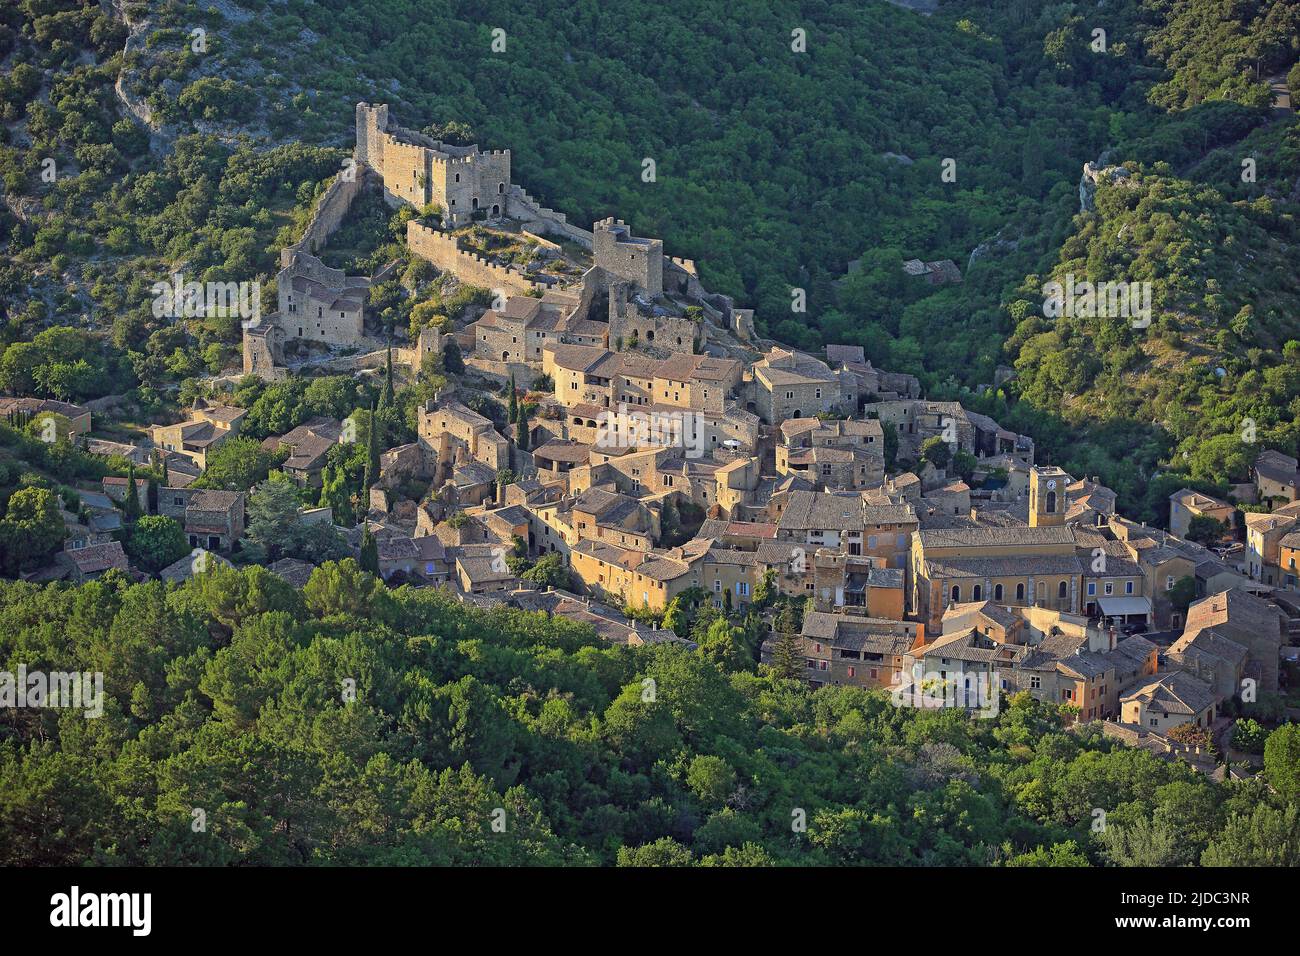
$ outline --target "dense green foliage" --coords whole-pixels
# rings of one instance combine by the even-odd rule
[[[388,590],[350,561],[319,567],[301,594],[261,568],[211,570],[182,585],[130,584],[117,573],[85,586],[0,584],[0,669],[102,670],[106,696],[103,717],[29,708],[0,711],[0,863],[383,863],[748,865],[776,863],[1077,865],[1136,860],[1172,866],[1225,855],[1239,861],[1295,864],[1294,733],[1275,731],[1265,757],[1280,796],[1255,783],[1218,786],[1185,766],[1105,741],[1095,730],[1063,731],[1057,710],[1017,696],[993,719],[893,706],[887,694],[840,687],[809,691],[802,683],[753,674],[752,658],[734,669],[678,647],[632,648],[602,644],[587,626],[526,612],[470,610],[434,590]],[[1096,809],[1105,810],[1106,834],[1095,834]]]

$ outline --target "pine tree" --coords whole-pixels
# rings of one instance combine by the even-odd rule
[[[787,632],[779,632],[771,654],[771,667],[777,676],[788,679],[801,679],[806,668],[801,639],[798,635]]]
[[[362,536],[359,562],[361,569],[379,577],[379,562],[377,544],[368,523],[364,527]]]

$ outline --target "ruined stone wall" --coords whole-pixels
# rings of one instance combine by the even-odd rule
[[[282,367],[283,363],[282,348],[283,334],[279,328],[273,325],[266,325],[255,328],[244,328],[243,333],[243,374],[256,376],[266,381],[280,381],[288,378],[288,370]]]
[[[287,266],[293,254],[300,251],[312,254],[319,252],[346,216],[353,202],[365,186],[367,173],[363,167],[340,171],[328,188],[317,201],[302,238],[296,243],[281,250],[281,266]]]
[[[905,373],[897,373],[878,371],[878,382],[881,393],[894,393],[904,397],[912,398],[919,397],[921,393],[919,380],[915,376]]]
[[[523,223],[527,228],[570,240],[589,250],[593,248],[594,237],[592,232],[570,224],[565,215],[543,206],[530,196],[523,188],[516,185],[509,185],[507,189],[508,197],[508,214]]]
[[[523,386],[531,382],[538,374],[536,367],[521,363],[505,363],[480,356],[468,354],[464,356],[465,365],[496,387],[504,386],[513,378],[517,385]]]
[[[663,281],[665,290],[683,296],[702,299],[708,294],[699,280],[694,261],[675,257],[666,257],[663,268]]]
[[[456,237],[413,220],[407,223],[407,244],[411,252],[427,260],[440,270],[454,274],[462,281],[477,286],[495,290],[499,289],[509,294],[525,294],[540,286],[515,267],[497,265],[479,255],[462,249]]]
[[[673,352],[693,354],[697,329],[696,323],[687,317],[659,316],[642,312],[632,297],[634,289],[630,283],[618,283],[610,287],[608,319],[611,349],[620,350],[630,347],[634,339],[639,344],[656,346]]]
[[[277,276],[277,312],[272,321],[289,338],[302,338],[334,344],[349,344],[362,338],[365,300],[352,300],[332,309],[338,297],[335,293],[348,285],[348,279],[344,271],[328,267],[315,255],[339,227],[358,195],[373,180],[365,167],[360,166],[354,169],[341,171],[317,201],[302,238],[280,251],[281,268]],[[320,286],[318,295],[294,292],[293,283],[296,277],[303,277]],[[253,346],[254,355],[245,357],[245,365],[264,361],[260,346]],[[276,365],[282,361],[273,347]]]
[[[433,326],[426,326],[421,329],[416,343],[409,347],[401,347],[394,349],[394,362],[407,366],[415,376],[419,374],[425,357],[432,354],[440,359],[445,343],[443,333]]]

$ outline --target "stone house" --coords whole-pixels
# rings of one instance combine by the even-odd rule
[[[1288,503],[1295,502],[1298,496],[1297,487],[1299,480],[1297,459],[1275,450],[1269,449],[1260,453],[1253,465],[1252,472],[1257,489],[1257,499],[1262,502],[1281,501]]]
[[[510,467],[510,443],[497,432],[491,421],[461,404],[455,401],[440,403],[430,401],[419,411],[418,440],[432,453],[437,464],[436,484],[440,484],[452,475],[453,470],[468,462],[477,462],[493,472]]]
[[[1235,519],[1235,508],[1229,502],[1185,488],[1170,495],[1170,532],[1180,538],[1186,538],[1193,518],[1200,517],[1208,517],[1222,522],[1229,531],[1233,528]]]
[[[229,553],[245,531],[245,493],[172,487],[161,487],[158,494],[158,514],[176,519],[185,531],[190,547]]]
[[[371,284],[370,277],[347,276],[343,271],[325,266],[318,258],[305,252],[289,248],[282,251],[282,268],[277,275],[279,310],[266,321],[282,330],[286,338],[318,342],[335,346],[356,344],[364,337],[364,316]]]
[[[1298,518],[1295,512],[1300,506],[1288,505],[1271,514],[1250,512],[1244,514],[1244,523],[1246,527],[1245,546],[1246,569],[1251,579],[1270,585],[1281,586],[1285,574],[1292,573],[1289,562],[1283,563],[1281,555],[1281,541],[1296,529]]]
[[[867,688],[890,688],[898,683],[906,655],[920,639],[920,627],[918,623],[851,615],[812,611],[805,614],[800,637],[804,655],[808,682],[813,686],[842,684]],[[771,640],[764,645],[770,655]]]
[[[856,409],[856,381],[851,374],[843,371],[834,372],[823,362],[805,354],[774,347],[761,361],[753,365],[753,394],[754,410],[765,423],[775,425],[788,419],[852,411]],[[846,395],[846,382],[852,386],[852,395]]]
[[[89,409],[75,404],[48,399],[25,397],[0,397],[0,418],[7,418],[10,414],[31,415],[33,422],[52,416],[56,422],[56,435],[61,440],[67,439],[72,445],[79,445],[84,436],[88,436],[91,430],[91,413]]]
[[[878,487],[885,478],[883,429],[878,421],[822,420],[814,418],[787,419],[780,426],[780,442],[776,447],[776,470],[779,475],[802,474],[812,482],[833,489],[853,490]]]
[[[1186,671],[1169,671],[1138,685],[1121,697],[1121,722],[1160,732],[1165,732],[1183,724],[1191,724],[1208,729],[1213,723],[1216,713],[1216,700],[1209,685]]]
[[[1182,639],[1175,644],[1190,643],[1198,632],[1209,630],[1246,648],[1248,665],[1258,677],[1260,692],[1273,693],[1279,689],[1279,656],[1281,647],[1287,643],[1287,618],[1275,605],[1240,588],[1234,588],[1193,602],[1187,610],[1187,623]]]
[[[129,571],[130,564],[121,543],[117,541],[109,541],[103,543],[91,544],[78,548],[59,552],[56,556],[56,563],[68,569],[69,579],[76,583],[82,583],[99,578],[102,574],[111,569]]]
[[[201,471],[207,468],[207,456],[229,438],[239,434],[240,427],[247,413],[243,408],[213,404],[201,401],[191,411],[191,417],[185,421],[171,425],[152,425],[149,429],[151,439],[158,448],[189,458]]]
[[[569,521],[580,537],[610,542],[626,548],[650,551],[660,535],[659,514],[647,507],[635,498],[600,488],[590,488],[583,492],[572,502]]]
[[[244,533],[244,512],[245,494],[238,492],[211,490],[201,490],[193,493],[185,510],[184,529],[191,547],[202,547],[209,551],[230,552]]]
[[[281,436],[270,436],[261,443],[263,448],[272,451],[287,449],[290,454],[280,466],[280,470],[290,476],[302,488],[321,488],[322,474],[329,450],[339,441],[343,426],[341,422],[325,419],[316,419],[295,428]]]
[[[102,481],[103,492],[116,504],[120,506],[127,500],[127,491],[130,479],[125,477],[107,476]],[[149,483],[147,479],[135,478],[137,501],[143,514],[149,513]]]

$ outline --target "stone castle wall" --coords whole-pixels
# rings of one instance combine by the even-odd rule
[[[515,267],[495,264],[477,254],[464,250],[455,236],[413,220],[407,223],[407,245],[411,252],[429,261],[441,271],[450,272],[469,284],[495,290],[499,289],[509,294],[526,294],[535,289],[545,288]]]
[[[586,249],[592,249],[594,240],[592,232],[570,224],[564,214],[542,206],[521,187],[513,185],[508,188],[509,198],[509,214],[520,221],[526,228],[561,237],[577,243]]]
[[[359,166],[353,169],[341,171],[318,200],[302,237],[298,242],[281,250],[281,265],[286,267],[295,252],[305,252],[313,255],[320,251],[345,218],[353,202],[363,189],[367,174],[365,168]]]

